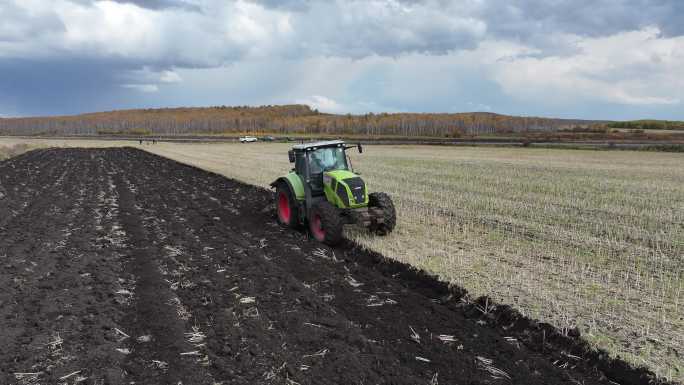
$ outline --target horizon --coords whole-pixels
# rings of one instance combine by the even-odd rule
[[[616,120],[594,119],[560,118],[549,116],[521,115],[509,115],[500,113],[493,111],[466,111],[444,112],[384,112],[346,113],[332,113],[320,111],[309,104],[293,104],[254,105],[217,105],[195,106],[176,106],[170,107],[140,108],[130,108],[109,110],[97,111],[89,111],[80,113],[63,115],[42,115],[12,116],[0,115],[0,119],[44,119],[74,117],[95,114],[101,114],[121,112],[151,110],[195,109],[229,108],[248,108],[255,109],[267,107],[305,106],[312,110],[324,115],[345,116],[345,115],[360,116],[371,114],[379,115],[380,114],[410,114],[425,115],[432,114],[436,115],[445,114],[453,115],[460,114],[489,114],[519,118],[531,118],[586,121],[618,121]],[[650,119],[635,119],[638,120],[652,120]]]
[[[684,120],[684,26],[679,21],[684,15],[684,3],[673,0],[559,1],[552,4],[537,0],[515,0],[503,6],[494,1],[390,0],[245,0],[223,1],[197,0],[55,0],[51,3],[11,0],[0,4],[0,109],[0,118],[63,116],[132,109],[257,105],[306,104],[322,112],[335,114],[396,113],[452,113],[485,112],[505,115],[585,120]]]

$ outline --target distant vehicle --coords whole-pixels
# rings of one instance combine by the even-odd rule
[[[276,137],[270,136],[266,136],[261,139],[263,141],[267,141],[269,142],[277,140],[274,138]]]
[[[253,136],[242,136],[244,137],[240,137],[239,140],[242,143],[244,143],[255,142],[259,140],[255,137]]]

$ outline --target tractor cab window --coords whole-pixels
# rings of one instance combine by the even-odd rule
[[[321,148],[314,151],[309,154],[309,158],[310,174],[320,174],[326,171],[337,170],[343,169],[344,170],[348,170],[344,148],[340,147],[329,147],[325,148]]]
[[[306,162],[305,155],[303,152],[295,152],[295,168],[296,172],[300,174],[304,174]]]

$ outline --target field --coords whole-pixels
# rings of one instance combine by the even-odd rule
[[[474,295],[488,295],[498,302],[512,304],[531,317],[544,320],[565,329],[578,328],[587,339],[614,354],[625,357],[631,362],[656,369],[660,375],[682,379],[684,368],[681,348],[684,344],[684,271],[684,156],[680,154],[562,150],[368,146],[364,155],[352,157],[354,165],[368,181],[371,189],[388,192],[395,198],[400,217],[396,233],[386,238],[368,237],[361,233],[352,233],[352,237],[372,250],[440,275],[445,280],[466,288]],[[162,146],[151,151],[264,187],[280,173],[289,168],[285,145]]]
[[[368,237],[360,232],[351,230],[348,236],[370,249],[438,275],[444,280],[467,289],[472,297],[488,295],[498,303],[510,304],[528,316],[549,322],[571,335],[577,330],[593,344],[636,365],[646,365],[661,376],[683,380],[684,312],[681,301],[684,277],[684,155],[626,151],[604,152],[578,150],[404,146],[368,146],[363,155],[353,155],[352,161],[373,190],[388,191],[395,199],[400,217],[396,233],[384,238]],[[146,150],[228,176],[244,182],[264,186],[288,168],[285,144],[254,144],[191,145],[159,144],[143,146]],[[76,142],[80,145],[102,145],[95,142]],[[57,145],[74,145],[65,141]]]
[[[24,143],[19,144],[3,145],[2,141],[0,141],[0,161],[20,154],[30,150],[32,147]]]
[[[590,384],[640,384],[648,379],[643,374],[586,352],[576,341],[522,318],[505,307],[483,309],[484,303],[469,304],[453,298],[454,291],[395,262],[384,259],[348,243],[336,249],[324,247],[300,233],[283,229],[273,221],[271,193],[135,149],[49,149],[30,152],[0,163],[0,185],[4,186],[0,203],[0,285],[0,384],[132,384],[437,384],[441,383]]]

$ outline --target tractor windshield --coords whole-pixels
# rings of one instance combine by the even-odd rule
[[[309,160],[311,174],[319,174],[326,171],[335,170],[347,170],[348,168],[344,148],[340,147],[329,147],[318,149],[310,153]]]

